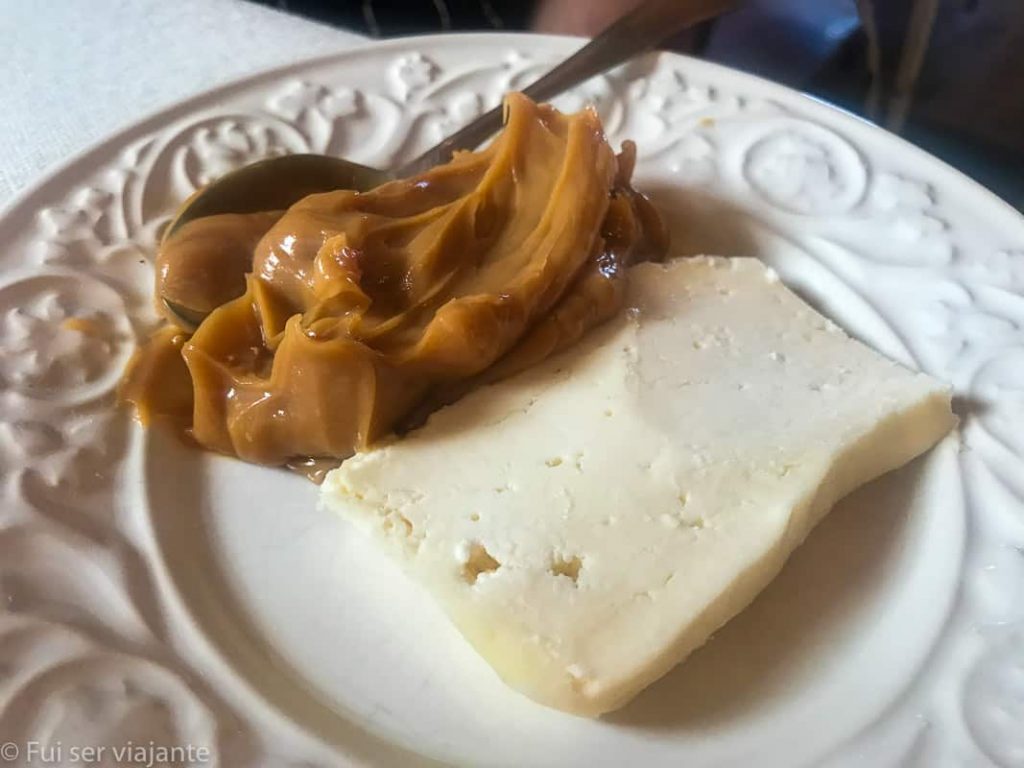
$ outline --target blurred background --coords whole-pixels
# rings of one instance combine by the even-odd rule
[[[666,47],[745,70],[793,86],[875,121],[950,162],[1024,211],[1024,0],[747,0],[739,11],[694,30]],[[518,30],[592,36],[640,0],[248,0],[375,38],[451,31]]]

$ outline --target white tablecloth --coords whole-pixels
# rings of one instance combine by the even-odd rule
[[[235,78],[303,58],[342,50],[365,41],[362,37],[237,0],[0,0],[0,38],[5,46],[0,58],[0,206],[49,168],[115,130],[191,94]]]

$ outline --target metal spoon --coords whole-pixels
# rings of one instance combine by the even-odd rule
[[[340,189],[364,191],[395,179],[413,176],[449,160],[455,151],[475,148],[502,127],[503,109],[499,106],[482,115],[418,157],[394,169],[382,170],[334,157],[311,154],[288,155],[260,161],[226,174],[195,193],[183,204],[165,231],[164,241],[187,222],[202,217],[225,213],[243,213],[285,209],[309,194]],[[571,56],[522,91],[534,101],[547,101],[567,90],[650,49],[683,29],[721,14],[735,5],[738,0],[646,0],[640,6],[623,16]],[[185,330],[194,330],[207,314],[161,298],[170,318]]]

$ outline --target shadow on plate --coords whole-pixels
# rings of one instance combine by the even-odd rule
[[[606,719],[616,724],[649,729],[705,730],[726,724],[767,705],[773,699],[799,686],[821,669],[817,660],[826,658],[828,646],[841,642],[864,618],[900,559],[914,494],[925,466],[922,458],[888,474],[843,499],[790,558],[777,578],[739,615],[719,630],[707,644],[693,653],[688,660],[643,692],[629,705]]]
[[[737,206],[701,190],[654,183],[639,186],[661,214],[669,231],[670,239],[669,256],[719,255],[724,256],[755,256],[758,252],[757,239],[754,233],[755,222],[749,214]]]

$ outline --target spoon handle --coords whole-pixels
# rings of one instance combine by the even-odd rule
[[[534,101],[545,101],[648,50],[685,28],[723,13],[736,4],[737,0],[647,0],[619,19],[568,58],[522,91]],[[411,176],[448,161],[456,150],[475,148],[501,128],[503,121],[503,107],[499,105],[479,117],[418,157],[395,169],[392,174],[396,179]]]

